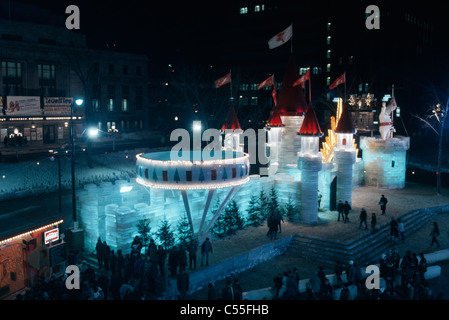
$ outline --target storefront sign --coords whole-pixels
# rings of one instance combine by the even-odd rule
[[[63,97],[45,97],[44,100],[44,114],[47,116],[70,116],[71,112],[71,105],[73,101],[73,98]]]
[[[7,100],[5,112],[6,116],[40,116],[44,113],[40,106],[40,96],[7,96]]]
[[[49,244],[51,242],[59,240],[59,230],[60,229],[56,228],[48,231],[44,232],[44,242],[45,244]]]

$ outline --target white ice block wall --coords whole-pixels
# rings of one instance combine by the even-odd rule
[[[365,175],[364,177],[365,185],[383,188],[399,189],[405,187],[406,165],[406,157],[410,144],[410,138],[398,136],[394,138],[384,140],[379,137],[360,137],[360,146],[363,151],[362,155],[363,157]]]
[[[320,152],[315,156],[310,156],[306,154],[302,154],[298,159],[298,165],[302,172],[301,191],[301,221],[307,224],[314,224],[318,222],[318,180],[319,172],[322,167],[322,154]]]
[[[337,172],[337,201],[342,199],[343,203],[347,200],[349,204],[352,204],[352,196],[353,174],[353,165],[356,159],[356,154],[355,149],[334,149],[334,160],[336,164]]]

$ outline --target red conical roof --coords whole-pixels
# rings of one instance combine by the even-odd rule
[[[279,91],[277,101],[281,116],[301,115],[306,112],[307,106],[305,99],[304,92],[301,86],[297,86],[293,87],[293,83],[299,78],[299,73],[292,54],[289,59],[285,74],[282,83],[281,87]]]
[[[237,117],[236,112],[234,107],[230,107],[232,108],[229,110],[228,116],[226,121],[223,125],[221,130],[223,131],[227,129],[236,130],[241,130],[241,128]]]
[[[335,131],[337,133],[347,133],[354,134],[357,132],[354,127],[353,124],[351,115],[349,112],[345,103],[343,103],[342,110],[342,112],[336,128]]]
[[[312,104],[310,103],[305,116],[301,127],[298,133],[299,135],[308,136],[314,136],[321,137],[323,134],[321,130],[315,113]]]
[[[280,117],[279,109],[275,107],[272,111],[270,117],[268,121],[268,127],[283,127],[284,125]]]

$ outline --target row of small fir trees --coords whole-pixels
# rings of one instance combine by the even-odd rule
[[[280,213],[290,221],[296,221],[297,217],[296,205],[290,197],[287,203],[281,205],[278,199],[277,192],[273,186],[268,194],[262,189],[258,195],[252,195],[249,202],[246,217],[244,218],[235,200],[231,201],[215,222],[210,231],[212,235],[218,238],[222,238],[233,235],[246,227],[250,226],[257,227],[263,224],[272,213]],[[176,245],[188,245],[194,238],[187,216],[185,215],[177,224],[174,231],[168,220],[164,217],[155,233],[151,233],[150,225],[150,220],[140,220],[137,226],[138,233],[145,247],[151,237],[166,250],[169,250]],[[213,216],[220,206],[220,202],[218,200],[212,212]]]

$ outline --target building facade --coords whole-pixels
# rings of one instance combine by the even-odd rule
[[[70,126],[71,106],[75,98],[82,98],[85,102],[80,106],[74,105],[73,112],[75,138],[77,144],[83,144],[86,138],[86,127],[94,126],[106,133],[113,127],[120,132],[138,131],[148,128],[148,59],[146,55],[102,50],[94,50],[87,47],[86,35],[68,30],[63,26],[20,21],[11,19],[0,19],[0,59],[1,63],[0,92],[1,105],[0,122],[1,140],[9,147],[4,137],[14,138],[14,130],[21,138],[20,144],[25,142],[30,145],[44,149],[52,149],[70,142]]]

